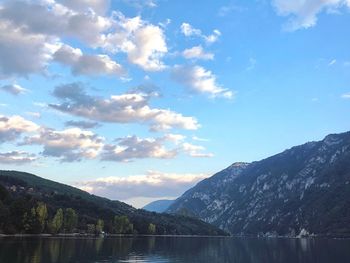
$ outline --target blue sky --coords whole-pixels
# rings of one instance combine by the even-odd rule
[[[350,95],[350,2],[346,0],[268,0],[242,1],[100,0],[45,0],[29,1],[0,1],[0,168],[27,171],[49,179],[74,185],[93,193],[125,201],[139,207],[151,200],[176,197],[200,180],[238,161],[248,162],[264,158],[304,142],[322,139],[326,134],[349,131]]]

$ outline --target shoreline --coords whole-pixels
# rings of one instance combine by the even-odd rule
[[[262,239],[350,239],[350,237],[346,236],[347,237],[335,236],[317,235],[297,237],[285,236],[248,236],[238,235],[222,236],[200,235],[143,235],[121,234],[108,234],[99,236],[99,235],[84,234],[76,233],[69,234],[60,234],[56,235],[50,234],[0,234],[0,238],[27,238],[31,237],[38,238],[84,238],[88,239],[111,238],[122,238],[120,237],[129,238],[149,237],[182,238],[241,238]]]
[[[0,234],[0,238],[5,237],[3,238],[10,237],[42,237],[63,238],[67,237],[88,238],[106,238],[127,237],[131,237],[135,238],[140,237],[203,237],[207,238],[212,237],[210,238],[217,237],[231,237],[233,236],[216,235],[218,236],[204,235],[152,235],[140,234],[136,235],[130,234],[112,234],[100,235],[84,234],[76,233],[73,233],[69,234],[60,234],[56,235],[50,234]]]

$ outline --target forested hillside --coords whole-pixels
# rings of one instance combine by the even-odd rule
[[[118,234],[177,234],[190,235],[226,235],[223,231],[202,221],[188,217],[154,213],[134,208],[124,203],[99,197],[69,186],[41,178],[31,174],[14,171],[0,171],[0,233],[10,234],[21,233],[53,233],[51,234],[77,232],[82,233],[97,234],[103,231]]]

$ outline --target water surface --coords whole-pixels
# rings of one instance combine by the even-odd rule
[[[0,238],[0,263],[65,263],[74,262],[89,263],[116,262],[170,263],[174,262],[183,263],[256,263],[260,262],[273,263],[296,263],[300,262],[315,263],[337,263],[350,262],[350,240],[322,239],[285,239],[271,238],[267,239],[249,238],[215,237],[122,237],[118,238],[101,238],[97,239],[71,238]]]

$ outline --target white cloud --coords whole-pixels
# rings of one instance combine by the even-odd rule
[[[0,11],[0,17],[4,20],[10,22],[14,27],[21,28],[25,28],[24,33],[33,34],[38,34],[57,37],[60,38],[69,37],[73,37],[85,42],[93,46],[97,46],[102,43],[104,36],[104,32],[110,29],[112,25],[112,21],[110,18],[101,16],[93,12],[77,12],[65,6],[54,1],[40,1],[36,2],[24,1],[7,1],[2,7]]]
[[[0,143],[16,141],[18,146],[29,145],[42,145],[44,149],[41,155],[59,158],[59,160],[69,162],[74,161],[78,161],[84,158],[90,159],[97,158],[104,145],[104,139],[89,131],[85,131],[78,128],[75,128],[58,131],[48,128],[40,126],[19,116],[0,116]],[[22,163],[36,160],[36,156],[18,151],[11,152],[0,154],[0,162],[5,162]],[[22,135],[27,135],[22,139]]]
[[[157,0],[120,0],[130,5],[131,6],[141,9],[145,7],[152,8],[153,8],[157,7]]]
[[[167,173],[156,171],[148,171],[146,174],[123,177],[119,177],[115,176],[111,177],[104,177],[89,181],[75,183],[75,186],[94,194],[104,196],[114,200],[126,200],[138,198],[152,198],[159,199],[164,197],[175,198],[179,196],[200,181],[208,177],[208,174],[200,173],[195,174],[189,173],[180,174],[174,173]]]
[[[165,140],[170,141],[177,145],[178,145],[186,139],[186,136],[179,134],[166,134],[164,137]]]
[[[257,60],[253,58],[249,58],[249,63],[246,69],[248,71],[255,69],[257,62]]]
[[[216,82],[216,77],[211,71],[207,70],[200,66],[183,66],[177,65],[173,68],[172,75],[173,79],[178,82],[192,89],[193,91],[201,93],[206,93],[213,97],[220,97],[229,98],[229,99],[233,97],[233,92],[220,86]]]
[[[212,157],[215,156],[211,153],[204,153],[205,147],[197,145],[195,145],[188,143],[183,143],[182,146],[184,152],[188,154],[192,157],[196,157],[205,158]]]
[[[132,18],[127,18],[119,13],[117,14],[118,20],[114,22],[117,28],[114,32],[107,35],[104,45],[104,48],[112,52],[123,52],[127,54],[129,62],[139,66],[147,71],[158,71],[163,70],[165,66],[161,59],[168,51],[163,31],[161,27],[150,24],[142,20],[139,16]]]
[[[194,47],[187,49],[185,49],[182,53],[183,56],[187,59],[196,59],[209,60],[213,60],[214,58],[214,54],[205,52],[202,46],[194,46]]]
[[[45,128],[41,128],[40,132],[34,135],[25,137],[23,141],[19,145],[41,145],[45,148],[42,153],[43,156],[55,157],[64,162],[68,162],[79,161],[84,158],[89,159],[93,159],[97,157],[103,147],[104,143],[104,138],[97,135],[90,131],[85,131],[78,128],[64,129],[66,130],[58,131],[51,129]]]
[[[152,25],[148,25],[136,31],[134,35],[134,40],[135,46],[128,51],[128,57],[130,62],[134,64],[138,65],[147,71],[157,71],[161,70],[165,68],[165,66],[161,60],[162,56],[167,52],[167,47],[165,42],[165,38],[162,30],[160,27]]]
[[[341,98],[346,99],[350,99],[350,91],[349,93],[345,93],[341,95]]]
[[[103,32],[111,27],[112,23],[109,18],[99,16],[93,12],[78,13],[64,6],[53,1],[29,2],[31,1],[6,1],[0,8],[0,74],[5,78],[13,75],[24,76],[34,73],[43,73],[50,62],[52,61],[53,55],[61,46],[61,38],[68,37],[73,37],[82,40],[95,47],[103,43]],[[83,55],[75,53],[75,59],[72,70],[78,74],[90,74],[101,68],[97,73],[102,73],[106,72],[109,74],[120,73],[120,65],[114,62],[107,55]],[[76,0],[72,1],[66,1],[75,6],[86,4],[93,6],[100,5],[103,1],[92,3],[95,1],[85,0]],[[68,53],[66,48],[66,55],[74,55]]]
[[[40,34],[24,33],[22,29],[16,28],[7,23],[0,20],[0,78],[6,78],[14,76],[22,76],[26,77],[30,74],[37,73],[44,73],[44,72],[54,53],[58,47],[57,43],[57,39]]]
[[[131,161],[135,159],[153,158],[164,159],[174,158],[177,154],[177,149],[167,149],[163,144],[170,140],[166,137],[154,138],[150,138],[142,139],[135,136],[127,136],[129,137],[121,138],[117,139],[118,144],[114,145],[105,145],[104,150],[102,154],[102,160],[112,161],[127,162]]]
[[[109,5],[109,1],[83,0],[64,0],[57,2],[51,1],[7,1],[0,6],[0,77],[6,78],[13,75],[26,76],[33,73],[42,73],[52,60],[52,56],[60,47],[65,39],[70,38],[80,41],[90,48],[100,48],[105,52],[119,52],[126,53],[129,62],[138,66],[147,71],[157,71],[162,70],[166,67],[162,61],[162,57],[168,52],[164,34],[162,28],[143,20],[139,16],[132,18],[127,18],[114,10],[110,16],[103,16]],[[66,47],[64,55],[72,55],[75,60],[59,57],[60,62],[73,66],[72,70],[77,74],[95,74],[99,67],[98,74],[107,72],[108,74],[121,73],[121,66],[112,60],[107,54],[93,55],[84,55],[76,49],[68,50]],[[66,53],[71,51],[75,53]]]
[[[336,61],[338,60],[335,59],[331,60],[328,64],[328,66],[332,66],[336,64],[338,62]]]
[[[36,132],[39,128],[40,127],[36,124],[23,118],[23,117],[15,115],[7,117],[7,116],[0,115],[0,143],[18,140],[22,134]]]
[[[78,127],[76,128],[87,129],[95,128],[101,125],[97,122],[80,121],[72,121],[74,120],[65,122],[65,126]]]
[[[192,140],[197,141],[206,142],[210,141],[208,139],[202,138],[196,136],[192,136]]]
[[[181,31],[184,35],[188,37],[191,36],[201,36],[202,34],[201,30],[199,29],[194,28],[188,23],[182,23],[181,26]]]
[[[99,14],[104,14],[108,9],[110,4],[110,0],[61,0],[57,1],[60,2],[67,7],[78,12],[85,12],[89,11],[90,8]]]
[[[199,125],[196,119],[192,117],[186,117],[181,114],[175,112],[167,109],[152,108],[149,106],[150,94],[136,93],[129,93],[118,95],[112,95],[109,99],[105,99],[91,96],[85,93],[84,89],[80,84],[74,83],[69,84],[56,87],[53,95],[62,100],[62,104],[50,104],[49,106],[59,111],[87,118],[91,120],[98,121],[116,123],[138,123],[150,125],[151,130],[166,130],[174,128],[178,128],[190,130],[194,130],[199,128]]]
[[[217,41],[218,41],[219,37],[221,36],[221,32],[219,30],[215,29],[212,34],[208,35],[209,36],[204,36],[205,41],[209,44],[213,43]]]
[[[68,121],[66,125],[75,127],[62,130],[56,130],[48,127],[40,126],[19,116],[0,116],[0,143],[11,142],[16,142],[17,147],[28,145],[38,145],[44,147],[40,155],[47,157],[52,157],[62,162],[73,162],[80,161],[84,159],[94,159],[107,161],[128,162],[138,159],[152,158],[163,159],[175,158],[178,154],[183,153],[187,154],[192,157],[206,157],[201,152],[205,148],[198,146],[188,146],[185,142],[186,136],[179,134],[165,134],[164,136],[156,138],[140,138],[136,136],[129,136],[117,139],[112,143],[106,143],[104,137],[99,136],[91,131],[81,129],[80,127],[87,128],[97,127],[98,123],[79,121]],[[28,161],[31,156],[17,152],[16,156],[14,151],[12,155],[7,153],[2,156],[4,163],[6,158],[12,158],[17,156],[18,162],[23,156],[23,162]]]
[[[219,12],[218,10],[218,15],[222,17],[224,17],[230,14],[230,13],[237,12],[241,12],[245,9],[244,8],[237,5],[231,3],[231,4],[220,7]]]
[[[303,28],[309,28],[315,26],[317,22],[317,15],[323,11],[329,11],[337,9],[341,7],[346,6],[350,7],[350,0],[305,0],[301,1],[291,0],[272,0],[272,3],[276,10],[279,15],[289,17],[289,21],[284,27],[286,30],[291,31],[297,30]]]
[[[221,32],[217,29],[213,30],[213,33],[209,35],[205,35],[201,33],[203,32],[199,29],[194,28],[193,26],[188,23],[182,23],[180,28],[182,33],[187,37],[196,36],[202,38],[209,44],[216,42],[221,35]]]
[[[157,138],[140,138],[136,136],[128,136],[123,138],[119,138],[116,140],[117,144],[109,144],[105,145],[104,150],[101,155],[101,159],[106,161],[129,162],[138,159],[152,158],[163,159],[168,159],[175,158],[178,154],[183,153],[188,155],[191,157],[197,157],[204,158],[214,156],[210,153],[204,153],[205,149],[203,146],[195,145],[185,142],[184,141],[186,137],[179,134],[168,134]]]
[[[42,115],[38,112],[31,112],[27,111],[26,113],[25,111],[25,114],[31,117],[38,118],[42,117],[40,116]]]
[[[5,85],[0,87],[0,89],[6,92],[16,96],[22,94],[24,94],[28,90],[24,88],[17,84],[8,84],[10,85]]]
[[[35,154],[33,154],[21,151],[12,151],[8,152],[0,152],[0,163],[7,164],[14,164],[18,165],[28,163],[34,162],[37,158]]]
[[[62,45],[54,54],[54,60],[63,64],[71,66],[72,72],[74,74],[81,75],[112,75],[121,76],[125,74],[125,72],[121,65],[112,60],[109,56],[105,55],[84,55],[80,49],[75,49],[67,45]]]
[[[164,22],[159,22],[158,24],[160,27],[165,29],[165,27],[166,29],[168,25],[172,22],[171,19],[167,18]]]

